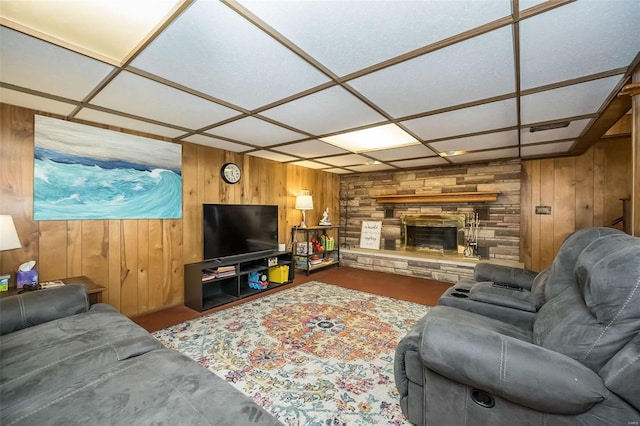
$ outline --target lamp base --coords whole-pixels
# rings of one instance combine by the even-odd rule
[[[300,225],[299,224],[299,228],[307,228],[306,221],[306,211],[304,210],[302,210],[302,221]]]

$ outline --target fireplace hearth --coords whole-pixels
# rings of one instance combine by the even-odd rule
[[[412,251],[428,251],[442,253],[463,253],[465,241],[465,215],[461,214],[433,214],[429,215],[410,215],[404,216],[401,220],[401,249]]]

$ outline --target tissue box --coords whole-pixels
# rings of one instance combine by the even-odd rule
[[[34,269],[29,271],[20,271],[16,272],[16,285],[17,289],[22,289],[25,284],[30,285],[38,285],[38,271]]]

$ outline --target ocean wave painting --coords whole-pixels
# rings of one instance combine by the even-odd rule
[[[182,217],[181,145],[145,138],[36,115],[35,120],[34,197],[34,220],[107,219],[165,219]]]

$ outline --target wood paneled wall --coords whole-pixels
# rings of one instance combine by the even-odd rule
[[[279,206],[279,242],[288,243],[291,226],[299,224],[301,213],[293,209],[295,198],[303,188],[311,191],[316,209],[308,212],[309,224],[318,221],[323,210],[328,207],[333,219],[339,215],[339,176],[314,170],[189,143],[183,143],[183,218],[175,220],[103,220],[33,221],[33,133],[34,111],[0,103],[0,214],[11,214],[24,248],[0,253],[0,273],[14,272],[18,265],[28,260],[36,260],[41,281],[85,274],[108,289],[103,294],[103,299],[126,315],[133,316],[183,302],[183,264],[202,260],[201,203],[271,204]],[[243,172],[241,183],[234,185],[225,184],[220,177],[220,167],[227,161],[234,161],[241,165]],[[152,135],[133,133],[143,136],[166,140]]]
[[[631,194],[631,148],[630,139],[625,138],[600,142],[578,157],[565,157],[561,158],[523,161],[523,174],[521,188],[521,226],[520,257],[526,268],[538,271],[550,265],[564,239],[575,230],[592,226],[604,226],[611,227],[613,221],[622,215],[622,198],[628,198]],[[535,215],[535,206],[551,206],[551,215]]]

